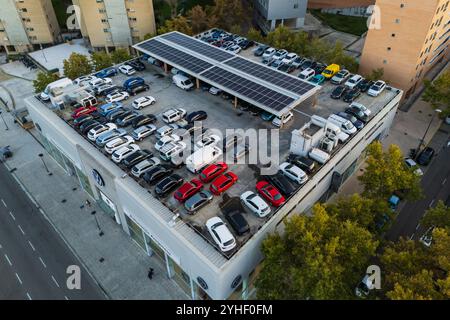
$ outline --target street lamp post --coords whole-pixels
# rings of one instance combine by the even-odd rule
[[[6,131],[10,129],[9,128],[4,118],[1,109],[0,111],[0,115],[2,119],[5,126],[5,129]]]
[[[415,158],[417,158],[420,152],[420,150],[422,146],[423,145],[427,134],[430,128],[436,114],[439,114],[443,111],[439,109],[436,109],[432,116],[430,121],[425,132],[423,136],[419,142],[419,144],[415,154]]]
[[[48,175],[51,176],[52,174],[49,170],[43,158],[43,154],[41,153],[37,155],[39,156],[41,160]]]
[[[99,235],[101,238],[104,234],[103,230],[101,228],[98,220],[96,216],[96,211],[92,211],[91,213],[94,217],[97,227],[99,231]]]

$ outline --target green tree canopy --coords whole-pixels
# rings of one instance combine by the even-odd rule
[[[186,34],[191,35],[193,34],[193,30],[188,21],[185,17],[181,16],[177,16],[169,20],[166,20],[164,26],[161,26],[158,30],[158,34],[162,34],[173,31],[178,31]]]
[[[416,200],[420,198],[422,194],[420,183],[420,177],[414,173],[414,169],[406,166],[404,162],[404,158],[400,148],[396,145],[390,145],[387,151],[383,153],[382,144],[377,141],[369,145],[367,149],[368,157],[366,161],[367,165],[364,172],[358,179],[364,187],[363,196],[374,199],[383,199],[387,200],[394,192],[401,192],[406,199],[411,200]]]
[[[427,211],[421,220],[421,225],[427,228],[431,227],[450,228],[450,208],[445,205],[443,201],[439,200],[435,207],[428,210]]]
[[[214,4],[211,8],[211,15],[215,17],[215,26],[224,29],[229,30],[231,26],[236,25],[241,25],[247,22],[249,18],[246,14],[241,0],[215,0]]]
[[[87,56],[80,54],[76,53],[72,53],[69,58],[63,61],[64,69],[64,75],[69,78],[73,80],[81,76],[89,74],[92,72],[92,67],[90,62]]]
[[[296,215],[285,221],[285,231],[282,235],[278,234],[269,235],[263,242],[262,249],[265,258],[262,263],[262,268],[256,283],[258,299],[350,299],[354,297],[354,289],[366,267],[369,259],[375,253],[378,243],[367,230],[348,220],[343,222],[329,215],[323,205],[316,204],[313,209],[313,216]]]
[[[192,8],[192,9],[188,11],[187,16],[188,21],[191,26],[193,34],[197,34],[206,30],[209,28],[209,20],[207,12],[204,10],[202,6],[198,5],[197,5]]]
[[[247,34],[247,38],[253,41],[261,43],[261,41],[262,43],[264,38],[261,33],[261,32],[253,27],[252,27],[248,30]]]
[[[447,70],[439,76],[436,80],[432,81],[425,79],[424,81],[425,89],[424,93],[422,97],[423,100],[430,103],[433,108],[442,110],[442,116],[450,116],[450,70]]]
[[[132,57],[129,53],[127,49],[123,48],[119,48],[117,49],[111,53],[111,57],[112,61],[114,64],[118,64],[126,61],[131,59]]]
[[[49,84],[59,79],[59,78],[58,74],[54,73],[44,72],[40,71],[37,75],[36,79],[34,80],[33,81],[33,85],[35,92],[35,93],[39,93],[43,91],[44,91],[48,84]]]
[[[384,75],[384,69],[382,68],[376,68],[378,69],[373,69],[371,73],[367,75],[366,74],[366,79],[370,80],[375,81],[382,79]]]
[[[91,60],[94,71],[99,71],[106,68],[111,67],[113,64],[111,56],[105,52],[99,51],[97,52],[93,52],[91,55]]]

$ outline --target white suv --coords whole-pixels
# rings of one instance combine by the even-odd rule
[[[108,142],[105,146],[105,150],[108,154],[112,154],[115,151],[125,146],[127,146],[134,142],[134,140],[131,136],[127,135],[128,136],[120,137],[116,138]]]
[[[93,88],[99,87],[106,84],[112,84],[112,79],[110,78],[93,78],[93,79],[89,81],[89,85]]]
[[[206,226],[210,234],[218,246],[220,247],[221,251],[226,252],[231,250],[236,247],[236,241],[234,237],[228,228],[222,220],[222,219],[216,216],[216,217],[211,218],[206,222]]]
[[[112,160],[116,163],[120,163],[123,159],[141,149],[140,148],[138,145],[134,144],[130,144],[130,145],[118,149],[112,153]]]
[[[259,217],[263,218],[270,214],[271,210],[269,206],[260,196],[255,193],[251,191],[247,191],[242,194],[240,198],[243,204]]]
[[[158,141],[155,145],[155,149],[158,151],[160,151],[163,147],[169,143],[179,141],[180,139],[178,135],[167,135],[165,136],[164,136],[160,139]]]
[[[152,158],[144,160],[135,165],[131,170],[132,173],[135,177],[140,178],[144,173],[148,171],[155,166],[161,163],[161,161],[156,157],[152,157]]]
[[[304,171],[298,167],[290,163],[286,162],[285,162],[280,165],[280,169],[285,176],[299,184],[304,184],[308,179],[308,177]]]
[[[178,121],[184,118],[187,112],[183,109],[182,108],[178,108],[176,109],[172,108],[166,111],[162,114],[162,118],[165,123],[170,124]]]
[[[156,99],[154,97],[150,96],[145,96],[134,100],[132,104],[133,108],[139,110],[145,107],[152,105],[156,102]]]
[[[210,136],[206,136],[198,141],[195,145],[195,150],[198,150],[207,146],[213,146],[217,145],[220,141],[221,140],[219,136],[215,135],[208,135]]]
[[[286,114],[283,120],[283,125],[287,123],[288,122],[293,119],[293,114],[292,112],[288,112],[288,114]],[[282,120],[280,117],[275,117],[272,122],[273,125],[277,127],[281,127],[282,123],[281,124]]]
[[[127,92],[123,91],[124,92],[120,92],[112,94],[107,95],[106,100],[106,102],[110,103],[115,102],[119,102],[123,100],[127,100],[129,98],[129,94]]]
[[[120,72],[124,74],[130,76],[128,75],[133,75],[135,72],[136,74],[136,70],[132,67],[128,65],[121,65],[118,69]]]
[[[386,86],[386,84],[384,81],[380,80],[378,80],[370,87],[368,91],[367,90],[368,95],[375,97],[379,96],[384,90]]]
[[[115,124],[111,123],[106,123],[108,124],[102,125],[102,124],[95,127],[90,130],[87,135],[89,140],[94,141],[98,138],[97,137],[104,133],[106,133],[112,131],[113,129],[117,129],[117,127]]]
[[[164,146],[160,151],[160,158],[166,161],[170,161],[171,157],[176,154],[178,154],[187,148],[187,147],[186,143],[182,142],[170,142]]]
[[[354,75],[347,80],[344,85],[349,88],[352,89],[354,89],[363,79],[364,78],[360,75],[356,74],[357,75]]]

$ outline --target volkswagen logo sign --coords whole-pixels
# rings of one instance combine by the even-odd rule
[[[105,184],[105,183],[102,177],[99,172],[95,169],[93,169],[92,172],[92,174],[95,180],[98,185],[103,187]]]

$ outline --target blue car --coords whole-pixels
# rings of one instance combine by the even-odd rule
[[[99,78],[104,78],[113,76],[117,75],[118,71],[114,68],[106,68],[108,69],[104,69],[99,72],[98,72],[94,75]]]
[[[272,114],[268,112],[264,111],[261,114],[261,118],[265,121],[271,121],[273,120],[275,116]]]
[[[124,82],[123,87],[126,90],[128,90],[135,87],[142,85],[146,84],[145,83],[144,79],[139,77],[133,77],[128,79]]]
[[[99,114],[102,116],[107,116],[109,113],[122,107],[122,104],[118,102],[111,102],[113,103],[108,103],[103,105],[98,108]]]
[[[316,75],[309,80],[310,83],[319,85],[323,83],[324,83],[325,79],[325,77],[323,75],[319,74],[320,75]]]

